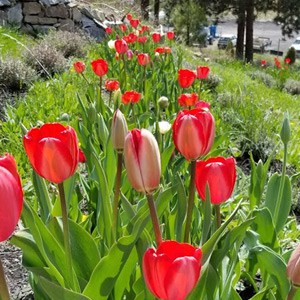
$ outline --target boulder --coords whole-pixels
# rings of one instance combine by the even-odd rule
[[[0,0],[0,7],[11,6],[11,2],[7,0]]]
[[[9,8],[7,11],[7,22],[10,24],[19,28],[21,27],[23,18],[22,9],[22,5],[23,4],[19,3],[14,6]]]
[[[98,41],[99,41],[103,40],[106,36],[106,33],[104,27],[103,27],[98,23],[96,21],[89,18],[85,16],[83,16],[81,22],[82,20],[82,26],[83,30],[87,32],[90,36],[94,38]]]
[[[35,15],[40,13],[42,9],[41,4],[37,2],[25,2],[23,5],[23,14]]]
[[[53,6],[49,6],[45,8],[45,15],[48,17],[54,17],[58,18],[67,19],[69,15],[68,12],[68,11],[66,6],[62,4],[60,4]]]

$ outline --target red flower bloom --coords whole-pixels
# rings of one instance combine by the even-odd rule
[[[183,94],[178,97],[178,101],[181,106],[193,106],[197,103],[199,98],[198,99],[198,94],[196,93],[189,94],[185,93],[186,94]]]
[[[85,163],[86,161],[86,157],[84,153],[80,148],[79,150],[79,162],[81,163]]]
[[[106,60],[102,59],[98,59],[93,61],[92,60],[91,65],[93,70],[96,75],[101,77],[105,75],[108,71],[108,64]]]
[[[143,25],[141,28],[142,33],[143,32],[150,31],[150,27],[146,25]]]
[[[265,60],[261,60],[261,66],[266,66],[267,65],[267,61]]]
[[[109,91],[114,91],[119,89],[120,85],[118,81],[116,80],[115,80],[110,79],[106,80],[105,84],[105,88]]]
[[[0,157],[0,185],[1,189],[0,198],[0,217],[1,221],[0,234],[0,242],[7,240],[13,232],[18,222],[22,210],[23,202],[23,193],[20,179],[15,161],[12,155],[8,154],[4,156]]]
[[[129,21],[132,20],[132,14],[128,13],[126,17],[128,21],[129,19]]]
[[[161,38],[161,34],[160,33],[156,33],[156,32],[152,34],[152,38],[155,43],[159,43]]]
[[[229,199],[233,191],[236,179],[236,174],[235,159],[232,157],[228,158],[220,157],[209,158],[207,161],[197,161],[196,166],[196,177],[195,181],[197,189],[201,199],[205,201],[206,195],[206,185],[208,185],[210,194],[210,200],[212,204],[219,204]]]
[[[151,132],[146,129],[133,129],[126,135],[124,147],[124,158],[128,179],[131,184],[133,188],[140,192],[147,193],[151,193],[158,187],[160,182],[161,168],[160,154],[157,142],[155,138]]]
[[[142,44],[142,43],[146,43],[148,38],[145,36],[142,36],[138,37],[137,41]]]
[[[137,28],[139,24],[139,20],[137,19],[132,19],[130,20],[130,24],[133,28]]]
[[[204,101],[201,100],[199,101],[195,104],[195,108],[197,108],[205,110],[210,110],[210,104]]]
[[[180,69],[178,72],[178,79],[179,85],[183,88],[189,88],[193,83],[196,77],[196,76],[195,72],[188,69]]]
[[[129,44],[129,43],[133,43],[137,41],[137,35],[133,33],[131,33],[128,35],[123,37],[124,40]]]
[[[115,48],[117,53],[121,54],[127,52],[128,48],[127,42],[125,40],[121,39],[117,40],[115,42]]]
[[[274,58],[274,62],[276,66],[276,67],[280,69],[281,68],[281,64],[278,58],[276,57]]]
[[[201,269],[202,252],[200,248],[193,247],[192,245],[185,243],[179,243],[175,241],[163,241],[156,250],[150,247],[144,254],[142,267],[145,281],[148,288],[157,298],[167,300],[184,300],[195,286],[199,278]]]
[[[200,79],[206,79],[208,76],[210,72],[210,68],[206,66],[198,66],[197,69],[197,78]]]
[[[105,28],[106,33],[110,35],[111,33],[112,35],[112,28],[108,27]]]
[[[49,123],[37,128],[31,129],[23,138],[24,147],[30,162],[34,169],[39,175],[52,182],[56,183],[60,183],[70,177],[75,173],[79,160],[79,152],[77,136],[75,131],[72,127],[63,125],[59,123]]]
[[[286,57],[285,59],[285,63],[288,64],[290,64],[291,60],[289,57]]]
[[[209,111],[201,109],[196,108],[191,110],[183,110],[179,112],[173,124],[173,139],[175,146],[180,153],[188,160],[194,160],[198,158],[207,154],[210,150],[213,143],[215,132],[215,124],[214,119],[212,115]]]
[[[124,24],[120,24],[119,27],[122,32],[125,32],[127,30],[127,26]]]
[[[175,35],[175,33],[171,31],[169,31],[166,33],[167,39],[172,40],[174,39]]]
[[[143,53],[141,53],[137,55],[138,63],[142,66],[144,66],[150,63],[150,58],[149,54]]]
[[[141,98],[141,93],[139,93],[135,91],[131,90],[133,91],[126,91],[122,96],[122,101],[124,104],[133,103],[137,103]]]
[[[85,66],[84,62],[78,61],[74,63],[73,66],[76,72],[80,74],[81,73],[85,70]]]

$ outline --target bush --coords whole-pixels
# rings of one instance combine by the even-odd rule
[[[25,58],[26,62],[36,70],[41,76],[46,77],[52,76],[56,73],[62,73],[67,67],[67,61],[64,57],[62,53],[58,51],[51,45],[45,42],[41,42],[32,48],[30,52],[25,54]]]
[[[292,79],[288,79],[285,83],[283,89],[285,91],[293,95],[299,95],[300,93],[300,81]]]
[[[223,80],[217,75],[213,74],[209,74],[208,78],[205,80],[205,84],[207,88],[208,89],[212,91],[215,91],[217,87],[220,83]]]
[[[33,81],[37,79],[37,74],[34,69],[33,69],[27,65],[22,61],[17,59],[9,57],[2,61],[0,59],[0,89],[3,89],[9,92],[17,92],[26,90],[30,85]]]
[[[296,59],[296,51],[294,47],[290,47],[292,48],[289,48],[287,53],[285,57],[285,61],[288,57],[290,60],[289,64],[291,65],[295,63]]]
[[[251,71],[247,73],[250,78],[256,80],[263,82],[266,86],[271,88],[276,86],[276,81],[273,77],[273,76],[262,71],[258,71],[259,70],[255,71]]]
[[[52,31],[43,38],[43,42],[51,46],[58,51],[62,52],[63,56],[66,58],[71,57],[71,56],[80,58],[86,56],[87,52],[87,47],[90,40],[84,32],[78,32],[58,31]]]

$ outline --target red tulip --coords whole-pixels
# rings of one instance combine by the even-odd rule
[[[113,148],[117,151],[123,151],[125,142],[125,138],[128,132],[128,129],[126,120],[122,112],[118,109],[117,109],[114,114],[113,116],[111,132]]]
[[[293,252],[288,262],[287,267],[287,276],[293,284],[293,285],[298,286],[300,285],[300,244],[298,244],[298,245],[294,251]]]
[[[155,138],[151,132],[146,129],[132,129],[127,135],[125,139],[124,150],[124,157],[127,174],[129,181],[133,187],[135,189],[140,192],[147,193],[152,193],[158,186],[160,182],[161,169],[160,154],[157,142]]]
[[[197,108],[190,110],[183,110],[179,112],[173,124],[173,137],[174,143],[178,151],[188,160],[194,160],[198,158],[207,154],[210,150],[213,143],[215,131],[215,124],[214,119],[212,115],[209,111]]]
[[[289,57],[286,57],[285,60],[285,64],[290,64],[291,60]]]
[[[198,66],[197,69],[197,78],[200,79],[207,79],[208,76],[210,72],[210,68],[206,66]]]
[[[161,38],[161,34],[160,33],[156,33],[156,32],[152,34],[152,38],[155,43],[159,43]]]
[[[142,33],[143,32],[150,31],[150,27],[146,25],[143,25],[141,28]]]
[[[110,27],[106,27],[105,29],[106,33],[110,35],[111,33],[112,35],[112,28]]]
[[[133,28],[137,28],[139,24],[139,20],[137,19],[132,19],[130,20],[130,24]]]
[[[119,89],[120,85],[118,81],[116,80],[115,80],[110,79],[106,80],[105,84],[105,88],[109,91],[111,92]]]
[[[132,20],[132,14],[128,13],[126,17],[128,21],[129,19],[129,21]]]
[[[23,138],[24,147],[30,162],[35,170],[39,175],[52,182],[57,183],[61,183],[75,173],[79,160],[79,152],[77,136],[75,131],[72,127],[63,125],[58,123],[49,123],[37,128],[31,129]]]
[[[150,58],[149,54],[141,53],[137,55],[138,63],[142,66],[144,66],[150,63]]]
[[[121,31],[125,32],[127,30],[127,26],[124,24],[120,24],[119,27]]]
[[[186,93],[179,96],[178,101],[181,106],[194,106],[198,101],[198,94],[196,93],[188,94]]]
[[[93,70],[96,75],[100,77],[104,76],[108,71],[108,64],[106,60],[102,59],[98,59],[93,61],[92,60],[91,65]]]
[[[133,33],[128,34],[130,35],[124,36],[123,37],[123,38],[127,43],[128,44],[136,42],[137,38],[137,35]]]
[[[155,49],[155,53],[163,54],[164,53],[171,53],[171,48],[169,47],[158,47]]]
[[[138,43],[142,43],[140,44],[146,43],[148,38],[145,36],[141,36],[137,38]]]
[[[162,241],[156,251],[153,247],[146,251],[143,257],[143,263],[142,267],[145,281],[148,288],[157,298],[167,300],[184,300],[195,286],[200,276],[202,255],[201,249],[192,246],[186,243],[179,243],[175,241]]]
[[[132,91],[126,91],[122,96],[122,101],[124,104],[133,103],[137,103],[141,98],[141,93],[139,93],[135,91],[131,90]]]
[[[7,240],[13,232],[18,222],[22,210],[23,202],[23,193],[20,179],[15,161],[12,155],[8,154],[4,156],[0,157],[0,191],[1,189],[0,198],[0,217],[1,221],[0,234],[0,242]]]
[[[265,60],[261,60],[261,66],[266,66],[267,65],[267,61]]]
[[[120,54],[125,53],[127,52],[128,48],[127,42],[125,40],[121,39],[115,41],[115,46],[116,52]]]
[[[199,108],[205,110],[210,110],[210,104],[204,101],[201,100],[199,101],[195,104],[195,108]]]
[[[196,77],[196,73],[188,69],[180,69],[178,72],[178,79],[179,85],[183,88],[189,88],[193,83]]]
[[[171,31],[170,31],[166,33],[167,39],[172,40],[174,39],[175,35],[175,33]]]
[[[84,153],[80,148],[79,150],[79,162],[81,163],[85,163],[86,161],[86,157]]]
[[[232,157],[228,158],[220,157],[209,158],[209,159],[205,161],[197,161],[196,166],[196,177],[195,181],[197,189],[201,199],[205,201],[206,195],[206,185],[208,185],[210,194],[210,200],[212,204],[219,204],[229,199],[233,191],[236,179],[236,174],[235,159]]]
[[[81,73],[85,70],[85,66],[84,62],[78,61],[74,63],[73,66],[76,72],[80,74]]]

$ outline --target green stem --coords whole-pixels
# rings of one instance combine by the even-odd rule
[[[162,241],[162,237],[159,225],[159,222],[157,213],[154,201],[153,196],[152,194],[146,194],[149,208],[150,212],[151,220],[152,220],[153,228],[155,236],[157,247],[159,246]]]
[[[216,222],[217,230],[221,225],[221,218],[220,205],[215,205]]]
[[[109,108],[111,104],[112,95],[112,92],[109,92]]]
[[[73,275],[72,260],[70,242],[69,226],[68,219],[67,207],[64,189],[63,183],[59,183],[58,186],[59,191],[60,199],[62,214],[63,231],[64,237],[64,243],[66,258],[67,270],[67,278],[65,278],[68,283],[73,289],[74,290],[76,290],[75,286],[76,287]]]
[[[121,183],[122,165],[123,156],[123,152],[118,152],[117,157],[117,172],[116,176],[115,189],[113,207],[113,231],[115,235],[115,240],[117,240],[118,236],[118,210],[120,194]]]
[[[290,290],[287,296],[286,300],[293,300],[295,295],[297,291],[297,288],[293,285],[292,285]]]
[[[97,112],[101,112],[99,113],[103,114],[101,101],[102,101],[102,77],[100,77],[99,88],[99,96],[97,106]]]
[[[279,202],[282,197],[284,188],[285,178],[286,171],[287,155],[287,144],[284,144],[284,156],[282,172],[279,189],[277,200],[277,204]],[[274,219],[276,220],[277,217],[279,213],[279,205],[276,204],[275,206]]]
[[[201,100],[201,92],[203,80],[201,78],[200,81],[199,90],[198,97],[199,95],[199,100]]]
[[[187,212],[186,222],[185,227],[184,242],[189,242],[190,231],[191,229],[192,217],[194,205],[195,191],[195,176],[196,166],[196,162],[197,161],[193,160],[190,165],[190,173],[191,179],[190,177],[189,194]]]
[[[3,300],[10,300],[9,292],[8,289],[6,281],[3,267],[2,262],[0,257],[0,299]]]
[[[81,74],[82,76],[89,86],[89,84],[90,84],[88,80],[84,74],[82,72]]]

